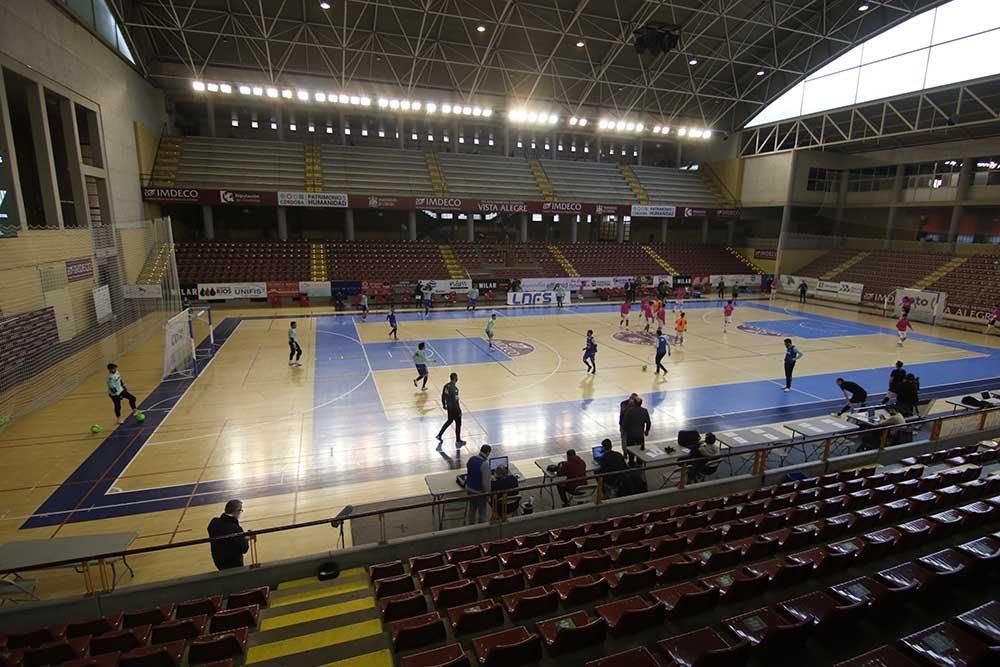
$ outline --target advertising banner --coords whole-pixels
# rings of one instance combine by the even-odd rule
[[[759,288],[761,285],[761,276],[748,274],[714,274],[710,276],[710,285],[716,289],[721,278],[728,289],[735,285],[742,287],[748,287]]]
[[[777,249],[754,249],[754,259],[767,260],[772,260],[772,261],[777,259]]]
[[[93,276],[93,264],[90,257],[84,257],[86,258],[69,259],[65,261],[66,275],[68,282],[74,282],[87,279]]]
[[[944,310],[944,314],[947,319],[969,322],[985,324],[991,319],[992,309],[976,306],[970,306],[948,303]]]
[[[103,323],[109,320],[113,317],[113,313],[110,292],[108,284],[93,290],[93,297],[95,308],[95,312],[96,318],[99,323]]]
[[[677,210],[675,206],[659,205],[631,205],[631,217],[657,217],[661,218],[666,217],[671,218],[676,217]]]
[[[819,281],[815,278],[790,275],[786,274],[781,276],[778,282],[778,289],[782,292],[792,294],[798,294],[800,284],[805,283],[809,292],[815,292]]]
[[[145,201],[161,203],[217,204],[246,206],[275,206],[278,202],[277,192],[267,191],[231,190],[196,188],[182,188],[149,186],[142,189],[142,196]]]
[[[676,276],[672,276],[672,286],[675,287],[688,286],[692,285],[693,281],[692,277],[690,276],[674,275]]]
[[[507,305],[516,306],[555,306],[557,302],[555,292],[551,291],[525,291],[523,292],[508,292],[507,297]],[[571,299],[571,294],[568,290],[564,297],[564,304],[569,304]]]
[[[291,297],[295,297],[299,295],[299,283],[296,281],[275,281],[277,282],[267,281],[266,286],[268,296]]]
[[[468,279],[453,279],[451,280],[421,280],[420,283],[425,286],[429,285],[433,294],[448,294],[453,292],[465,294],[471,290],[472,285],[472,281]]]
[[[909,319],[929,323],[935,322],[937,317],[944,313],[947,307],[947,295],[942,292],[905,288],[896,290],[895,297],[895,311],[897,315],[902,313],[903,300],[907,298],[910,306]]]
[[[198,283],[198,298],[204,300],[222,300],[267,298],[267,283]]]
[[[520,281],[522,291],[550,291],[554,289],[557,284],[562,286],[566,291],[578,291],[584,278],[557,277],[559,278],[524,278]]]
[[[277,194],[277,202],[278,206],[300,207],[345,208],[348,206],[348,195],[339,193],[307,192],[289,192],[279,191]]]
[[[162,298],[162,287],[159,285],[138,285],[123,285],[123,295],[125,299],[158,299]]]
[[[472,282],[473,286],[483,292],[491,290],[496,291],[507,291],[510,286],[510,279],[473,279]]]
[[[683,207],[683,217],[703,217],[723,219],[738,218],[740,214],[738,209],[701,208],[691,207]]]
[[[299,292],[310,297],[330,297],[332,293],[331,288],[331,283],[328,281],[300,281],[298,285]]]

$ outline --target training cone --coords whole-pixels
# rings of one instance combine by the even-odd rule
[[[101,426],[97,424],[95,424],[90,427],[90,432],[94,434],[98,434],[101,430]]]
[[[135,418],[137,422],[142,423],[145,421],[146,417],[144,413],[142,412],[138,412],[135,414]]]

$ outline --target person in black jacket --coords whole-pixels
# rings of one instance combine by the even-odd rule
[[[645,437],[649,435],[651,424],[649,413],[642,405],[642,398],[637,396],[633,401],[632,405],[626,408],[623,418],[623,426],[627,440],[626,447],[637,447],[644,449]],[[631,464],[635,457],[626,450]]]
[[[235,535],[229,538],[211,541],[211,553],[215,566],[220,570],[244,566],[243,555],[249,551],[249,540],[244,536],[236,536],[245,531],[238,522],[243,510],[243,505],[241,500],[234,499],[227,502],[224,513],[218,517],[213,518],[208,525],[208,535],[212,538]]]

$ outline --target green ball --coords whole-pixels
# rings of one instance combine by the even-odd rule
[[[146,420],[146,415],[142,412],[138,412],[135,414],[135,418],[137,422],[142,423]]]
[[[95,424],[90,427],[90,429],[91,433],[96,434],[98,433],[102,430],[100,425],[96,424]]]
[[[648,370],[648,365],[644,364],[642,367],[642,371],[645,372]]]

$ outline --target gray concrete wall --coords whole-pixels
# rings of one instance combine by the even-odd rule
[[[135,221],[145,218],[140,189],[139,171],[133,123],[137,121],[156,132],[166,120],[164,96],[115,52],[72,18],[70,14],[47,0],[1,0],[0,5],[0,63],[29,78],[36,79],[53,91],[70,97],[97,110],[101,118],[113,213],[116,222]]]

